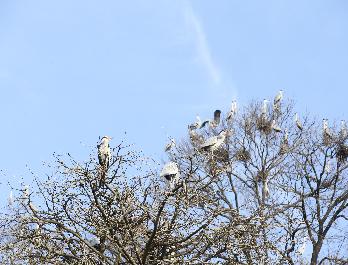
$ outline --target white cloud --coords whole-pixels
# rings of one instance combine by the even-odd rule
[[[217,85],[221,84],[221,74],[219,69],[215,63],[212,57],[211,53],[206,37],[203,26],[201,22],[195,13],[191,5],[188,1],[185,1],[185,16],[187,24],[189,27],[195,42],[196,50],[199,61],[202,65],[207,71],[213,82]]]

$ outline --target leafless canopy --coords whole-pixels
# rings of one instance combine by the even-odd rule
[[[190,136],[175,145],[168,154],[168,161],[175,162],[179,169],[178,179],[170,186],[167,179],[159,177],[161,166],[123,143],[116,145],[111,144],[111,160],[107,167],[99,165],[95,149],[87,162],[80,162],[70,157],[55,156],[51,174],[45,178],[35,177],[35,185],[26,196],[18,188],[13,204],[1,213],[0,248],[0,261],[6,264],[141,264],[329,264],[348,264],[348,258],[348,189],[347,166],[348,148],[345,144],[347,136],[334,126],[330,127],[331,139],[324,139],[321,122],[301,114],[302,129],[294,122],[293,102],[278,101],[276,111],[270,107],[265,111],[261,102],[254,102],[240,109],[226,120],[222,113],[219,125],[201,129],[190,128]],[[226,136],[223,143],[207,152],[200,147],[210,137],[220,135],[223,130]]]

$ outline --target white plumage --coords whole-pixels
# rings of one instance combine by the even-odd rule
[[[170,182],[170,185],[172,189],[174,186],[178,181],[180,176],[179,169],[177,163],[173,162],[167,162],[163,167],[160,173],[160,177],[163,177]]]
[[[280,90],[274,99],[274,106],[277,106],[281,101],[283,97],[283,90]]]
[[[346,122],[343,120],[341,120],[340,136],[343,138],[346,138],[348,136],[348,132]]]
[[[298,113],[296,113],[295,116],[295,123],[298,129],[300,129],[302,132],[303,129],[301,121],[299,120]]]
[[[221,131],[219,135],[210,137],[211,138],[206,139],[204,143],[202,144],[200,148],[205,151],[213,151],[217,149],[225,140],[227,132],[225,131]]]
[[[109,167],[110,157],[111,159],[111,153],[109,145],[109,142],[112,138],[108,136],[103,136],[100,143],[97,147],[98,147],[98,157],[99,163],[102,167],[107,168]]]
[[[9,206],[13,206],[14,202],[13,193],[11,190],[8,198],[8,204]]]
[[[266,199],[268,198],[270,193],[269,194],[268,182],[267,178],[263,183],[263,192],[262,190],[263,194],[265,200]]]
[[[272,123],[271,128],[272,126],[272,129],[276,132],[282,132],[282,130],[279,125],[277,125],[275,120],[273,120]]]
[[[265,117],[267,115],[268,109],[268,100],[266,99],[263,100],[262,111],[262,113]]]
[[[172,138],[171,138],[169,143],[165,146],[165,151],[167,152],[171,150],[172,148],[176,146],[176,143],[174,139]]]
[[[303,255],[305,251],[307,242],[307,237],[304,237],[302,243],[302,245],[298,248],[297,252],[299,253],[297,254]]]
[[[327,119],[323,119],[323,131],[324,137],[332,138],[333,136],[328,126],[328,121]]]
[[[235,100],[233,100],[231,106],[231,108],[226,118],[227,122],[228,121],[232,120],[235,115],[236,115],[237,111],[237,101]]]

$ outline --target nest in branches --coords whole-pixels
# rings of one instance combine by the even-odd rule
[[[228,162],[229,160],[229,154],[227,150],[223,148],[220,148],[214,151],[214,156],[217,161],[222,162]]]
[[[257,181],[260,182],[266,180],[268,176],[268,172],[264,170],[261,170],[260,172],[259,170],[256,176]]]
[[[243,147],[241,149],[237,150],[236,154],[235,155],[236,159],[243,162],[246,162],[251,159],[250,152]]]
[[[264,117],[260,117],[257,122],[257,129],[265,134],[270,134],[272,131],[272,122],[268,120]]]
[[[340,144],[338,147],[337,151],[336,156],[338,160],[338,161],[343,162],[347,160],[348,156],[348,146],[344,145],[345,144]]]

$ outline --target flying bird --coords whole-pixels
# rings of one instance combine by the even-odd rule
[[[177,163],[171,161],[171,162],[166,163],[163,167],[160,173],[160,177],[164,177],[165,179],[169,181],[171,189],[172,188],[174,188],[174,186],[178,181],[180,176],[179,171],[179,169]]]
[[[282,130],[278,124],[277,125],[275,119],[274,121],[273,119],[272,124],[271,126],[274,131],[279,133],[283,131]]]
[[[299,120],[298,113],[296,113],[295,116],[295,123],[298,129],[302,131],[303,129],[301,121]]]
[[[99,164],[105,169],[107,169],[109,166],[110,159],[111,157],[111,153],[109,145],[109,142],[112,138],[108,136],[103,136],[100,143],[97,147],[98,149],[98,156]]]
[[[213,136],[205,140],[203,144],[200,146],[201,150],[205,151],[209,151],[213,152],[215,150],[224,142],[227,135],[227,132],[225,131],[221,131],[218,136]]]

